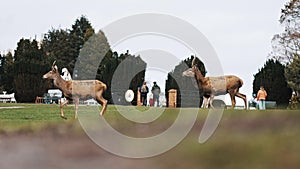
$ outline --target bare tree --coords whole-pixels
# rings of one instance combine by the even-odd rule
[[[284,31],[282,33],[274,35],[272,39],[272,46],[273,50],[270,55],[271,57],[275,58],[275,59],[287,64],[292,62],[293,60],[293,56],[296,54],[300,55],[300,0],[291,0],[290,2],[285,5],[284,9],[281,10],[280,24],[284,27]]]

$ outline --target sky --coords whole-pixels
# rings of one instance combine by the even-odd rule
[[[153,0],[149,1],[143,0],[122,0],[124,1],[110,0],[105,1],[99,0],[87,0],[83,1],[73,0],[54,0],[50,1],[30,0],[24,1],[11,0],[0,2],[1,10],[0,21],[1,25],[0,30],[0,51],[16,50],[17,42],[22,38],[35,38],[39,39],[52,28],[56,29],[61,28],[63,29],[70,28],[77,18],[83,15],[87,17],[95,29],[99,30],[122,18],[134,15],[146,13],[151,13],[166,14],[183,20],[197,28],[207,39],[216,52],[224,73],[236,75],[243,79],[244,84],[240,92],[246,94],[249,100],[251,98],[252,90],[253,75],[262,67],[268,58],[268,55],[271,51],[271,40],[274,35],[282,32],[283,30],[279,23],[280,11],[289,0],[217,0],[213,1],[203,0]],[[147,61],[147,50],[152,49],[157,49],[157,53],[161,55],[167,55],[176,53],[179,62],[193,54],[192,52],[169,39],[161,38],[146,35],[141,37],[133,38],[124,41],[120,44],[111,44],[112,49],[119,53],[123,53],[127,50],[134,54],[144,54]],[[163,70],[152,68],[146,74],[146,78],[150,86],[155,80],[163,89],[166,76],[166,72],[173,67],[169,63],[165,63],[167,68]],[[241,99],[237,99],[238,103],[242,103]],[[107,37],[110,43],[110,36]],[[225,96],[227,101],[229,96]],[[210,68],[207,68],[209,73]]]

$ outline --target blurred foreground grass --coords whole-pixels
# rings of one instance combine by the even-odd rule
[[[202,144],[197,141],[208,111],[200,109],[197,120],[192,129],[186,138],[174,148],[167,152],[158,156],[142,160],[130,161],[137,164],[145,162],[155,164],[156,168],[179,168],[232,169],[236,168],[275,169],[295,169],[300,167],[300,114],[299,110],[268,110],[264,111],[252,110],[225,110],[223,116],[219,125],[215,132],[209,140]],[[79,123],[74,118],[74,105],[65,106],[64,110],[68,120],[61,119],[59,115],[59,105],[15,104],[0,104],[0,107],[7,106],[21,106],[24,108],[8,109],[0,109],[0,141],[2,132],[5,136],[10,133],[28,132],[33,133],[46,132],[57,132],[58,128],[64,128],[65,132],[70,132],[79,135],[84,135]],[[161,117],[149,124],[139,124],[127,121],[118,112],[115,106],[110,105],[104,117],[116,129],[129,135],[144,137],[155,135],[167,129],[173,123],[177,116],[179,109],[166,109]],[[145,111],[149,109],[144,107],[134,107],[140,111]],[[94,118],[100,118],[98,114]],[[143,169],[143,166],[138,167]]]

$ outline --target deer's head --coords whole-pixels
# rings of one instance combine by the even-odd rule
[[[191,77],[195,77],[195,70],[196,72],[198,68],[196,62],[196,57],[194,57],[194,59],[192,61],[192,67],[186,70],[182,73],[182,76]]]
[[[193,67],[191,68],[189,68],[182,73],[182,76],[191,77],[195,77],[195,68]]]
[[[56,61],[54,61],[52,65],[52,67],[50,71],[43,75],[43,78],[46,79],[54,79],[57,75],[58,74],[59,75],[58,69],[56,65],[55,66]]]

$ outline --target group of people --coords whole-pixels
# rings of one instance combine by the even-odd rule
[[[153,99],[150,104],[154,106],[156,101],[156,103],[157,107],[161,106],[159,104],[159,96],[161,92],[160,88],[155,81],[154,83],[153,81],[153,85],[151,91],[153,95],[153,96],[152,100]],[[149,92],[149,89],[146,82],[144,82],[142,86],[140,88],[141,97],[141,101],[143,105],[143,106],[147,106],[147,96]]]
[[[267,95],[267,93],[263,86],[261,86],[258,92],[256,93],[258,94],[253,94],[253,100],[251,100],[251,103],[255,105],[255,107],[261,110],[265,110],[266,109],[266,105],[265,103]]]

